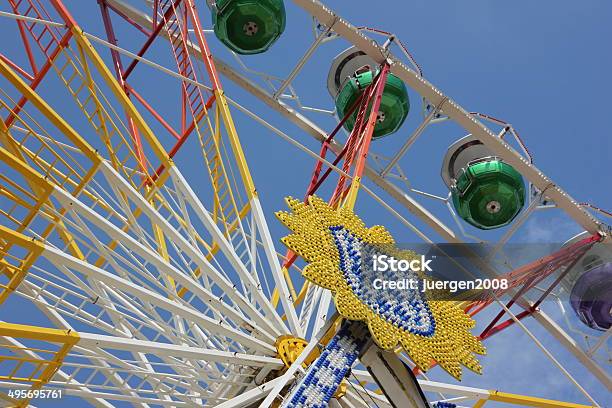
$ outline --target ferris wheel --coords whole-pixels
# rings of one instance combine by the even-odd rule
[[[588,407],[609,405],[612,278],[609,213],[590,204],[578,203],[534,165],[529,149],[511,124],[483,113],[467,111],[431,83],[404,44],[392,32],[354,25],[317,0],[93,0],[74,2],[55,0],[6,0],[0,9],[0,27],[4,40],[0,50],[0,341],[0,399],[2,406],[123,407],[480,407],[485,406]],[[406,236],[435,247],[485,242],[488,252],[466,255],[481,275],[509,282],[475,299],[438,300],[407,291],[397,298],[365,287],[364,257],[373,248],[407,240]],[[508,333],[511,328],[539,354],[532,362],[556,372],[581,399],[574,401],[477,385],[469,371],[489,376],[480,356],[505,352],[486,345]],[[504,252],[527,221],[552,208],[561,213],[585,232],[524,262]],[[445,151],[438,151],[433,169],[444,191],[418,185],[407,169],[425,133],[436,131],[456,134]],[[589,389],[534,332],[532,321],[596,382],[598,390]],[[279,195],[274,197],[255,169],[266,171]],[[282,155],[268,149],[263,135],[283,147]],[[327,100],[311,102],[314,87],[325,92]],[[282,160],[272,173],[259,164]],[[555,306],[555,316],[543,311],[543,301]],[[362,202],[377,210],[361,217]],[[292,45],[277,49],[288,35]],[[379,150],[378,141],[396,139]]]

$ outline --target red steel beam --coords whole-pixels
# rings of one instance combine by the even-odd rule
[[[221,91],[222,87],[212,58],[212,54],[204,36],[201,22],[200,21],[195,4],[193,0],[185,0],[186,11],[188,16],[192,21],[197,42],[200,48],[202,59],[204,62],[210,77],[212,84],[213,92],[217,90]]]
[[[151,32],[144,27],[143,27],[128,16],[125,14],[120,10],[111,4],[106,3],[106,6],[122,18],[127,22],[138,30],[142,33],[147,36],[151,35]]]
[[[128,123],[128,127],[136,153],[139,164],[144,175],[146,176],[148,172],[146,164],[146,160],[141,138],[136,125],[132,117],[127,112],[125,113]],[[114,29],[107,4],[105,0],[101,0],[99,4],[108,41],[115,46],[118,44]],[[118,51],[114,49],[110,50],[116,77],[127,97],[130,98],[130,94],[128,90],[128,85],[123,76],[122,75],[123,67],[121,57]]]
[[[34,80],[34,76],[30,74],[3,54],[1,52],[0,54],[0,59],[24,77],[29,80],[32,81]]]
[[[45,63],[37,73],[34,79],[30,83],[29,85],[34,91],[42,81],[52,66],[55,59],[64,48],[65,48],[72,37],[72,33],[69,29],[61,39],[58,46],[56,47]],[[16,117],[28,101],[26,97],[22,97],[5,120],[5,125],[10,128]]]
[[[34,75],[36,75],[38,71],[37,65],[31,48],[29,40],[27,36],[25,28],[24,29],[25,22],[17,19],[17,23],[27,56]],[[18,3],[16,4],[14,0],[10,0],[11,5],[15,14],[19,14],[18,8]]]
[[[386,75],[382,78],[383,69],[374,79],[368,88],[364,90],[356,101],[351,106],[348,111],[330,134],[322,143],[320,157],[325,158],[331,142],[347,120],[355,111],[358,107],[364,114],[372,100],[380,93],[381,98],[384,90],[384,85],[383,78],[386,82]],[[328,168],[322,177],[319,177],[323,162],[319,159],[315,165],[312,177],[304,199],[305,202],[310,195],[314,194],[331,173],[332,167]],[[350,147],[358,138],[361,133],[361,127],[358,119],[345,145],[332,163],[335,167],[346,154]],[[288,249],[283,264],[283,268],[288,268],[294,263],[297,258],[297,254]],[[375,119],[378,112],[380,101],[378,99],[378,104],[374,104],[372,110]],[[369,143],[361,148],[369,149]],[[373,126],[369,136],[370,140],[373,132]]]
[[[508,319],[501,323],[493,327],[486,332],[477,337],[481,340],[484,340],[504,330],[513,325],[516,321],[512,318],[508,318]],[[524,318],[533,314],[536,309],[528,309],[530,310],[525,310],[515,315],[516,319],[520,321]]]
[[[362,104],[362,102],[366,96],[365,90],[351,106],[348,111],[328,136],[322,143],[321,151],[319,155],[321,158],[325,158],[332,141],[348,119]],[[313,194],[317,190],[324,180],[328,177],[332,170],[332,168],[328,168],[322,177],[319,179],[323,164],[323,161],[317,160],[304,200],[306,200],[308,196]],[[346,153],[346,144],[332,164],[335,166]]]
[[[143,57],[146,52],[150,47],[158,36],[164,26],[165,25],[160,23],[155,26],[152,33],[149,36],[137,54],[139,57]],[[135,58],[126,69],[122,74],[122,78],[126,80],[132,72],[140,60]],[[182,0],[175,0],[174,4],[171,5],[164,13],[164,21],[168,19],[174,12],[174,9],[180,4]]]
[[[167,123],[155,109],[151,107],[148,103],[133,87],[126,83],[127,91],[128,93],[136,98],[153,116],[175,139],[180,140],[181,136],[176,132],[174,128]]]
[[[506,307],[509,311],[514,304],[525,292],[531,288],[531,284],[537,279],[535,275],[526,282],[523,286],[512,298],[506,305]],[[479,337],[481,338],[485,338],[488,332],[492,330],[501,318],[506,314],[506,310],[502,309],[482,332]]]
[[[528,277],[527,281],[523,281],[523,286],[520,292],[514,296],[512,300],[508,303],[508,309],[520,296],[520,295],[548,276],[554,271],[561,267],[566,266],[566,269],[555,280],[533,305],[515,315],[516,320],[510,317],[502,322],[498,323],[502,316],[507,313],[505,309],[498,313],[493,320],[477,338],[484,340],[506,329],[524,318],[533,314],[541,303],[560,282],[563,278],[588,249],[597,242],[601,241],[602,237],[596,234],[569,246],[521,267],[516,270],[504,275],[505,276],[518,276],[520,280],[524,276]],[[472,317],[491,304],[489,300],[482,302],[475,302],[469,305],[465,309],[466,313],[475,307],[477,308],[469,313]],[[418,367],[414,367],[413,372],[417,376],[421,371]]]
[[[168,153],[171,158],[175,156],[186,141],[196,128],[196,125],[212,106],[216,99],[214,93],[209,97],[207,101],[202,100],[198,106],[198,112],[194,112],[194,117],[188,127],[186,126],[184,117],[187,112],[185,105],[186,101],[183,101],[181,120],[181,132],[172,126],[148,103],[144,97],[137,93],[135,89],[128,84],[126,80],[133,71],[139,60],[134,58],[126,69],[122,71],[121,78],[125,83],[124,88],[127,94],[135,97],[153,116],[177,141]],[[153,20],[153,24],[152,31],[143,45],[137,55],[142,57],[150,47],[154,41],[165,27],[165,22],[176,16],[177,8],[180,4],[182,0],[176,0],[171,4],[165,10],[162,18],[158,21]],[[214,66],[206,43],[203,37],[198,36],[198,42],[202,52],[203,60],[211,77],[213,84],[213,88],[220,89]],[[187,16],[184,21],[185,25],[190,18],[195,26],[194,31],[201,34],[202,30],[199,24],[199,19],[193,3],[189,4],[183,2]],[[164,165],[160,165],[155,171],[151,179],[146,182],[149,183],[156,179],[164,169]],[[153,6],[159,8],[164,7],[156,1]],[[119,14],[121,17],[126,18],[123,14]],[[118,11],[109,6],[113,11]],[[181,71],[181,65],[177,67]],[[200,113],[200,107],[204,107]],[[170,37],[170,41],[174,40]]]

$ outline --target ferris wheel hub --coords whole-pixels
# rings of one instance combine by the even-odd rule
[[[256,54],[265,52],[280,36],[284,30],[286,22],[286,15],[283,0],[217,0],[216,6],[213,10],[213,21],[215,34],[223,44],[232,50],[240,54]]]
[[[276,345],[278,357],[284,364],[286,369],[290,367],[307,347],[308,343],[305,339],[288,335],[282,335],[276,341]],[[309,366],[318,356],[318,350],[316,350],[311,355],[307,357],[304,363],[304,367]]]

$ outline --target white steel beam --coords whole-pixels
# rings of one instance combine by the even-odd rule
[[[144,351],[159,356],[193,359],[208,362],[213,362],[225,364],[241,365],[251,367],[270,367],[274,369],[279,369],[283,367],[283,363],[279,358],[222,351],[214,349],[210,349],[191,347],[183,345],[170,344],[109,336],[91,333],[87,333],[79,332],[79,347],[92,348],[96,347],[135,352]]]
[[[415,376],[394,351],[384,351],[379,348],[373,342],[363,350],[360,356],[360,361],[368,370],[372,375],[380,388],[394,406],[405,408],[430,408],[423,392]]]
[[[590,356],[583,350],[577,342],[568,334],[551,318],[545,313],[538,309],[533,313],[533,317],[553,336],[583,364],[607,389],[608,391],[612,391],[612,377]]]
[[[280,300],[292,334],[302,338],[304,334],[302,330],[294,303],[295,299],[291,296],[288,285],[280,264],[269,229],[268,228],[264,213],[258,198],[256,196],[251,199],[251,211],[253,212],[255,220],[259,228],[260,234],[264,249],[277,290],[278,288]]]
[[[245,280],[248,285],[252,287],[252,292],[268,310],[270,315],[281,328],[285,326],[280,317],[273,308],[269,300],[265,298],[263,289],[253,278],[225,238],[211,217],[180,172],[175,167],[169,170],[177,188],[181,190],[197,215],[215,238],[217,243],[228,259]],[[250,203],[252,212],[255,218],[262,239],[264,250],[270,264],[273,277],[281,295],[281,301],[287,317],[288,323],[293,333],[299,336],[301,333],[301,329],[295,308],[290,299],[288,287],[281,270],[272,239],[270,234],[258,199],[254,196]]]
[[[411,136],[407,139],[387,165],[379,174],[384,178],[392,169],[406,153],[408,150],[420,136],[424,131],[434,117],[440,110],[443,106],[435,106],[431,110],[422,122],[414,131]]]
[[[250,347],[267,355],[276,355],[276,349],[271,345],[244,333],[221,322],[216,321],[201,313],[184,305],[170,300],[157,293],[142,288],[129,281],[118,277],[103,270],[64,253],[57,249],[45,245],[41,255],[59,268],[67,268],[75,270],[90,278],[99,280],[117,289],[128,293],[137,298],[152,304],[200,325],[209,331],[234,340],[246,347]]]
[[[287,370],[281,377],[278,377],[279,382],[275,384],[274,388],[269,392],[264,401],[260,404],[259,408],[270,408],[284,387],[295,379],[294,378],[298,371],[302,369],[302,365],[306,359],[318,345],[321,339],[333,325],[338,315],[336,314],[335,316],[331,317],[318,333],[314,333],[308,344]]]
[[[100,398],[95,398],[86,393],[91,391],[85,386],[60,369],[56,373],[53,377],[58,377],[66,381],[81,391],[85,393],[85,399],[94,406],[102,408],[112,408],[113,406],[108,402]],[[38,360],[44,359],[32,350],[27,349],[24,345],[14,338],[2,336],[4,337],[0,337],[0,344],[5,344],[10,347],[14,353],[19,354],[27,358]]]
[[[387,400],[384,394],[379,395],[365,388],[360,384],[356,384],[352,382],[349,382],[349,387],[347,391],[346,396],[341,398],[342,401],[347,397],[351,399],[357,405],[356,401],[358,401],[365,405],[366,408],[393,408],[400,407],[400,405],[391,405]],[[370,401],[375,405],[368,405]],[[401,406],[401,408],[409,408],[406,406]]]
[[[237,396],[216,406],[216,408],[243,408],[248,407],[267,396],[283,378],[279,377],[248,391],[244,392]]]
[[[349,408],[372,408],[367,401],[363,399],[361,394],[350,388],[346,391],[346,396],[339,400],[341,406]],[[401,407],[404,408],[406,407]]]
[[[270,341],[274,341],[275,337],[268,334],[269,327],[264,317],[257,312],[245,299],[242,305],[246,310],[257,322],[249,319],[199,284],[190,276],[178,270],[168,263],[157,253],[148,248],[99,215],[63,190],[55,187],[54,194],[63,207],[84,217],[111,237],[113,241],[120,242],[130,250],[146,259],[162,273],[171,277],[190,291],[198,296],[210,307],[217,310],[233,320],[252,326],[256,332],[260,333]],[[267,330],[261,328],[262,323]]]
[[[321,43],[328,35],[331,31],[331,27],[326,28],[328,29],[322,31],[300,60],[295,67],[281,85],[276,91],[273,96],[276,100],[280,97],[284,91],[291,83],[299,73],[315,51]]]
[[[36,299],[35,303],[52,321],[56,323],[56,327],[62,327],[65,329],[71,328],[70,327],[53,305],[49,304],[41,294],[40,292],[41,288],[36,288],[31,282],[23,281],[19,288],[25,295]],[[70,384],[80,384],[73,378],[74,372],[70,376],[61,370],[55,376],[64,379]],[[116,373],[107,370],[105,374],[109,379],[111,381],[118,385],[122,384],[122,380],[116,376]],[[100,399],[96,399],[91,403],[96,406],[112,407],[112,405],[105,401]],[[129,387],[126,390],[128,394],[136,395]],[[149,407],[145,404],[138,404],[144,408]],[[94,319],[95,323],[100,323],[100,319]],[[71,305],[66,299],[62,298],[65,303]],[[79,313],[83,312],[75,306],[75,308]],[[76,314],[71,313],[70,316],[76,318]],[[113,313],[108,314],[113,318]],[[82,390],[88,390],[87,388],[83,387]],[[28,277],[32,276],[31,272]],[[119,335],[123,335],[123,333],[119,333]],[[136,355],[139,353],[133,353]],[[48,296],[49,294],[44,294]]]
[[[312,332],[314,336],[324,325],[327,320],[331,302],[332,298],[331,290],[323,289],[319,298],[318,307],[315,316],[314,324]]]
[[[487,399],[490,395],[490,391],[471,387],[432,381],[421,379],[417,379],[418,382],[423,391],[430,392],[448,394],[458,396],[468,397],[475,400],[482,399]],[[375,384],[376,382],[368,371],[355,369],[352,372],[359,382],[363,381]]]
[[[259,315],[251,302],[238,293],[233,284],[216,269],[205,257],[200,250],[195,248],[177,231],[137,192],[105,161],[101,167],[107,178],[139,207],[152,223],[160,227],[169,239],[197,263],[203,273],[208,274],[220,288],[240,305],[242,309],[247,311],[252,310],[255,316]],[[259,319],[259,323],[264,326],[270,327],[270,331],[280,334],[278,326],[285,327],[280,318],[264,295],[262,290],[257,290],[258,286],[239,259],[219,229],[213,221],[213,225],[206,225],[230,261],[232,261],[237,273],[252,287],[253,294],[265,312],[270,321],[265,319]],[[203,218],[211,217],[192,191],[193,195],[191,203],[194,211],[198,211]],[[172,175],[176,177],[175,181],[181,180],[176,187],[183,189],[189,187],[186,181],[174,166],[170,170]]]

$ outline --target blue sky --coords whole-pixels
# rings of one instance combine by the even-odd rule
[[[612,61],[610,50],[612,2],[589,0],[582,1],[524,0],[509,2],[477,0],[412,1],[390,0],[385,2],[329,0],[327,4],[353,23],[392,31],[404,41],[423,69],[426,78],[469,110],[483,112],[509,121],[520,133],[535,158],[535,164],[579,201],[587,201],[607,209],[612,208],[612,195],[610,191],[612,132],[609,128]],[[483,359],[485,376],[466,375],[465,385],[585,403],[584,399],[539,351],[517,326],[488,341],[489,355]],[[236,111],[234,117],[275,239],[286,233],[271,214],[283,206],[282,197],[289,195],[302,196],[314,161]],[[405,164],[416,187],[438,194],[447,194],[438,173],[444,150],[453,140],[465,134],[451,125],[427,129]],[[288,3],[288,26],[285,34],[268,54],[248,58],[249,64],[280,76],[285,76],[312,40],[307,31],[308,20],[302,10]],[[333,44],[321,48],[296,81],[296,88],[306,104],[330,108],[334,105],[325,88],[329,60],[347,44]],[[581,230],[560,212],[550,211],[529,222],[516,238],[523,242],[562,242]],[[527,325],[595,398],[602,406],[612,406],[610,396],[593,377],[532,320]],[[229,96],[240,101],[312,149],[318,151],[318,145],[307,135],[266,108],[226,79],[222,78]],[[366,222],[388,225],[400,243],[417,239],[362,193],[357,209]],[[417,95],[411,92],[413,111],[401,132],[373,144],[373,151],[392,153],[419,121]],[[78,0],[66,0],[66,4],[88,31],[101,34],[96,7]],[[193,151],[184,151],[176,158],[181,171],[197,183],[201,170],[191,159]],[[335,118],[310,114],[325,129],[333,128]],[[211,38],[213,50],[228,61],[229,55]],[[450,377],[434,370],[431,378],[452,382]],[[163,60],[162,51],[153,48],[150,58]],[[558,318],[557,309],[548,303],[543,307]]]

